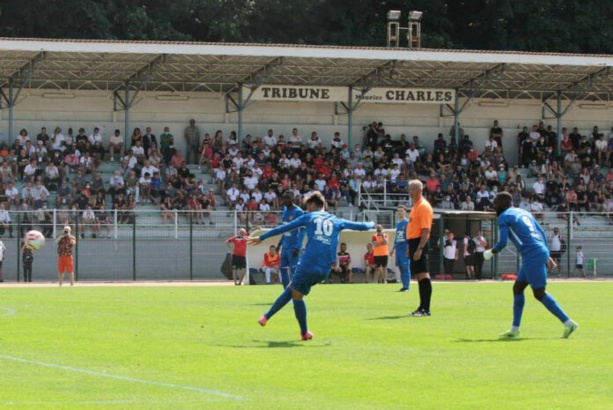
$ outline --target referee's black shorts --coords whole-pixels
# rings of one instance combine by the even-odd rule
[[[408,239],[408,244],[410,264],[410,270],[412,275],[429,272],[428,267],[428,246],[427,242],[422,250],[421,255],[419,260],[414,260],[414,255],[419,245],[421,238],[416,238],[414,239]]]

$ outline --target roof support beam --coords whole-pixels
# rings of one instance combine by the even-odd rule
[[[595,79],[604,77],[608,77],[611,73],[611,66],[605,66],[595,72],[588,75],[582,79],[574,82],[560,91],[565,91],[569,90],[575,92],[578,86],[585,85],[592,86]]]

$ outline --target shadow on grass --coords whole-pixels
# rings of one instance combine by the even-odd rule
[[[471,339],[459,338],[459,339],[452,341],[458,343],[476,343],[499,342],[518,342],[525,341],[546,340],[554,340],[554,338],[503,338],[481,339]]]
[[[227,347],[241,349],[251,349],[255,348],[266,349],[299,348],[305,347],[310,348],[321,348],[331,346],[331,341],[324,344],[315,344],[311,341],[299,341],[295,340],[285,341],[273,341],[257,340],[253,339],[252,342],[261,345],[216,345],[219,347]]]
[[[409,314],[404,314],[406,315],[388,316],[363,319],[368,321],[377,320],[393,320],[406,318],[417,319],[421,319],[421,317],[413,316]]]

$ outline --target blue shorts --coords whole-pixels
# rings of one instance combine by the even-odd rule
[[[544,288],[547,283],[547,262],[549,258],[549,252],[546,250],[541,250],[537,251],[534,251],[522,257],[520,269],[516,281],[529,283],[532,289]]]
[[[307,295],[310,293],[311,287],[326,280],[328,277],[330,272],[321,273],[317,273],[307,272],[303,269],[302,270],[302,265],[298,264],[292,278],[290,285],[293,289],[303,294],[303,295]]]
[[[395,264],[398,268],[399,267],[403,266],[409,263],[409,259],[406,255],[406,251],[403,252],[405,253],[400,252],[397,250],[395,254]]]
[[[280,268],[282,269],[288,267],[294,268],[298,263],[299,259],[299,253],[295,258],[293,255],[293,249],[287,249],[289,250],[282,249],[281,253],[281,257]]]

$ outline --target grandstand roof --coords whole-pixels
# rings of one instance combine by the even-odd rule
[[[126,79],[140,84],[143,90],[187,92],[192,91],[211,91],[223,94],[235,90],[237,84],[261,84],[370,87],[375,86],[397,87],[456,88],[465,94],[495,98],[548,98],[561,91],[568,95],[598,95],[608,97],[613,90],[612,72],[613,56],[517,52],[382,48],[254,44],[73,40],[22,39],[0,39],[0,87],[6,87],[11,76],[27,88],[67,90],[89,89],[118,90],[124,88]]]

